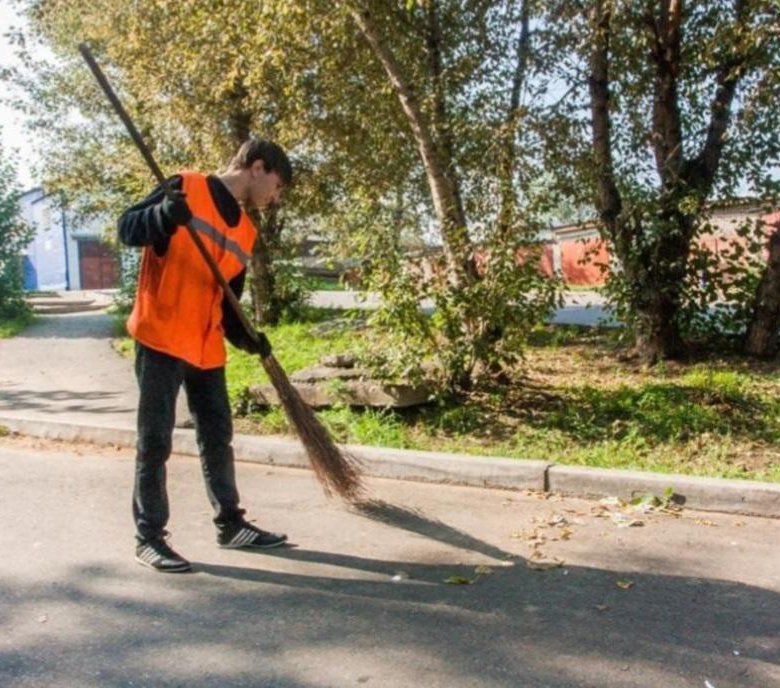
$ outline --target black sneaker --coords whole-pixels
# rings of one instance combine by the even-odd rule
[[[137,546],[135,560],[142,565],[164,573],[176,573],[187,572],[191,570],[191,564],[177,553],[166,543],[164,539],[160,538],[147,541]]]
[[[235,523],[223,526],[218,532],[218,543],[220,547],[233,549],[244,548],[256,548],[269,549],[283,545],[287,540],[287,536],[268,532],[260,529],[243,520]]]

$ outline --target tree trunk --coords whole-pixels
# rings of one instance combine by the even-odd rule
[[[500,206],[497,223],[499,236],[505,237],[509,235],[515,214],[516,194],[513,176],[515,172],[517,153],[515,140],[520,112],[520,99],[525,80],[529,56],[530,36],[530,17],[529,0],[522,0],[520,11],[520,21],[521,29],[517,44],[515,68],[511,87],[510,98],[505,119],[497,167],[500,189]]]
[[[685,349],[677,322],[677,316],[679,309],[679,304],[676,298],[677,294],[656,293],[650,299],[645,308],[640,310],[636,332],[636,353],[644,361],[648,363],[655,363],[661,360],[680,358],[684,353]]]
[[[426,174],[435,211],[441,227],[445,253],[455,283],[469,283],[478,279],[474,251],[468,236],[466,222],[456,185],[447,173],[448,167],[447,161],[443,160],[441,148],[436,143],[428,122],[423,114],[416,96],[393,53],[382,41],[369,11],[358,7],[356,3],[348,3],[350,14],[382,65],[393,87],[412,130]]]
[[[273,264],[277,251],[279,232],[276,209],[264,212],[253,210],[247,212],[256,229],[258,237],[254,247],[250,265],[251,279],[250,295],[252,301],[253,321],[257,326],[277,324],[281,316],[282,304],[276,292],[276,288]],[[239,82],[228,97],[233,104],[228,116],[227,123],[231,139],[234,143],[236,151],[251,135],[252,114],[245,106],[249,91]]]
[[[758,357],[773,357],[777,351],[778,331],[780,324],[780,222],[769,240],[769,254],[767,263],[758,286],[753,308],[753,314],[747,330],[744,348],[747,354]]]
[[[275,276],[273,266],[274,259],[278,251],[278,244],[281,228],[276,209],[273,208],[263,213],[256,211],[251,211],[250,216],[258,231],[258,238],[255,244],[252,257],[252,272],[251,293],[255,324],[261,325],[275,325],[279,322],[283,305],[277,294],[275,286]]]

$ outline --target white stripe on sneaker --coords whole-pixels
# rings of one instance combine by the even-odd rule
[[[231,543],[236,546],[243,546],[247,544],[253,540],[255,536],[255,533],[249,529],[243,528],[233,539]]]

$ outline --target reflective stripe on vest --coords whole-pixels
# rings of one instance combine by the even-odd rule
[[[243,266],[246,266],[251,258],[251,256],[243,251],[238,243],[228,238],[207,222],[197,217],[193,217],[192,226],[198,231],[204,234],[217,244],[224,250],[228,251],[237,257]]]
[[[152,246],[144,247],[136,301],[127,326],[131,335],[146,346],[183,360],[200,369],[223,367],[226,358],[222,322],[222,291],[187,230],[181,226],[171,237],[167,251],[163,256],[157,256]],[[228,282],[244,270],[251,257],[256,234],[255,227],[243,211],[236,227],[228,227],[215,205],[205,175],[185,171],[182,176],[182,188],[193,216],[192,225]]]

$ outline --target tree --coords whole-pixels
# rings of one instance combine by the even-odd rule
[[[742,182],[748,182],[751,192],[763,197],[775,190],[769,172],[780,150],[775,97],[780,58],[777,4],[768,0],[721,0],[705,3],[689,3],[682,0],[644,0],[637,2],[590,0],[586,2],[556,4],[547,20],[559,22],[549,30],[551,48],[562,53],[560,77],[571,88],[556,112],[559,126],[550,131],[567,133],[566,149],[568,160],[553,152],[552,156],[561,175],[579,179],[598,212],[602,235],[612,248],[621,268],[610,277],[609,285],[620,312],[634,328],[638,352],[646,361],[679,356],[684,352],[695,264],[691,259],[697,237],[708,230],[708,206],[714,199],[732,196]]]
[[[12,318],[26,312],[28,308],[23,299],[22,251],[33,238],[33,230],[20,219],[19,201],[21,194],[16,181],[16,170],[11,158],[7,157],[0,146],[0,318]]]
[[[70,38],[77,34],[90,42],[119,85],[131,110],[148,130],[156,154],[167,170],[187,165],[212,169],[249,128],[268,132],[295,152],[300,182],[294,192],[296,213],[284,217],[286,230],[314,232],[329,237],[343,254],[360,257],[367,269],[367,283],[383,293],[385,306],[375,316],[395,372],[409,372],[427,358],[436,359],[441,376],[451,387],[467,387],[479,372],[509,369],[521,359],[524,337],[555,303],[555,283],[539,276],[535,239],[544,202],[529,178],[537,157],[525,134],[536,100],[527,76],[535,66],[529,20],[531,3],[452,0],[329,3],[322,0],[274,0],[242,6],[240,14],[228,3],[105,0],[77,8],[70,0],[30,1],[33,32],[56,50],[60,65],[34,68],[27,86],[35,101],[39,127],[58,143],[48,157],[50,176],[60,186],[102,204],[139,195],[149,179],[75,55]],[[443,251],[417,265],[408,251],[439,243]],[[424,297],[434,300],[434,317],[425,316],[418,307]],[[273,247],[274,224],[263,223],[272,228],[264,247]],[[74,120],[66,115],[73,107],[82,114]],[[253,277],[272,273],[261,265]]]
[[[536,261],[539,248],[533,244],[539,225],[532,185],[522,170],[534,161],[529,148],[523,148],[525,119],[531,117],[533,94],[525,77],[529,62],[529,2],[508,3],[431,0],[424,2],[341,2],[351,22],[339,24],[337,11],[330,11],[332,34],[350,43],[349,26],[357,28],[370,52],[351,67],[350,78],[362,86],[361,100],[373,92],[384,97],[361,123],[361,130],[393,130],[397,150],[417,184],[410,185],[401,171],[383,164],[385,197],[364,185],[359,196],[374,219],[361,245],[371,253],[371,283],[380,290],[386,303],[373,320],[393,343],[384,357],[393,359],[389,369],[408,375],[418,371],[427,354],[436,360],[448,386],[456,389],[469,387],[479,373],[503,374],[520,360],[525,335],[548,313],[556,300],[555,282],[540,276]],[[412,263],[402,232],[419,236],[419,220],[409,208],[423,204],[424,215],[434,218],[435,235],[441,240],[443,256]],[[424,297],[434,302],[434,317],[421,315],[418,304]],[[350,161],[362,172],[372,164],[370,159]],[[330,76],[327,82],[339,96],[345,93]],[[308,3],[309,13],[315,16],[318,3]],[[385,223],[385,230],[376,231],[377,222]]]
[[[190,0],[174,3],[152,0],[132,4],[110,0],[78,6],[68,0],[38,0],[25,3],[29,16],[29,34],[18,38],[27,66],[14,75],[29,97],[22,102],[41,140],[48,187],[60,189],[84,213],[115,217],[120,210],[149,191],[153,180],[93,81],[74,46],[73,35],[90,44],[134,116],[163,169],[219,169],[252,131],[294,149],[296,132],[277,126],[284,121],[283,84],[278,64],[281,47],[273,45],[273,32],[261,30],[273,23],[259,2],[238,11],[228,3],[211,4]],[[260,239],[254,261],[255,317],[261,323],[277,320],[282,307],[275,286],[274,251],[265,249],[279,244],[273,215],[256,218]],[[55,53],[52,61],[33,59],[34,51],[23,49],[39,42]]]

